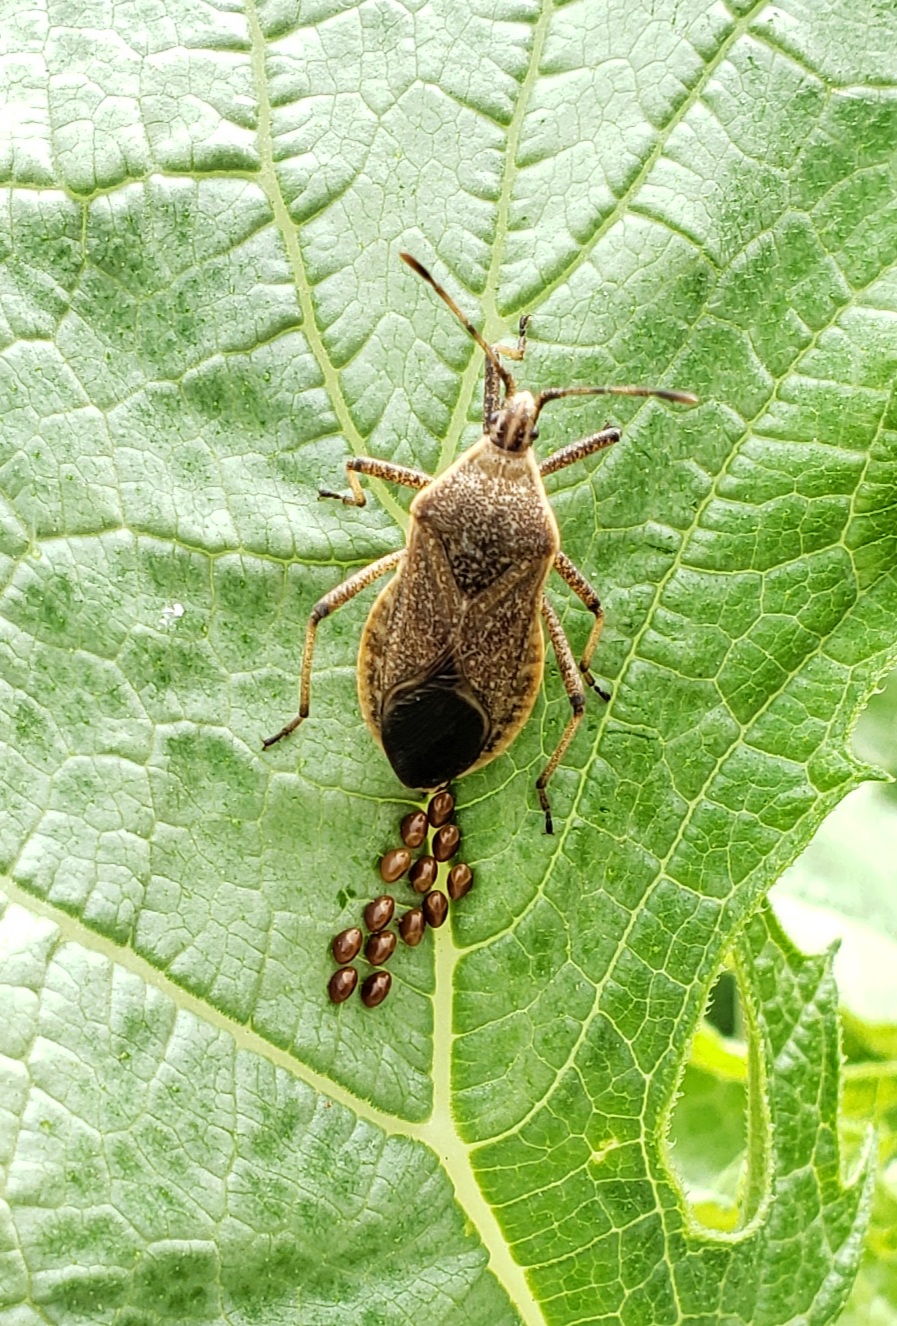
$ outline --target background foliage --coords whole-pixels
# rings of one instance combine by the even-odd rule
[[[213,8],[190,0],[85,8],[49,0],[26,11],[6,0],[0,230],[0,735],[6,745],[0,847],[11,899],[2,920],[0,1324],[210,1322],[769,1323],[834,1321],[850,1290],[868,1211],[866,1120],[877,1117],[884,1160],[894,1155],[893,1003],[882,1021],[848,999],[850,1167],[842,1170],[836,1130],[840,1046],[829,958],[802,958],[761,900],[832,808],[869,773],[846,747],[855,714],[895,656],[896,11],[878,3],[678,4],[670,16],[638,2],[291,0]],[[553,787],[557,835],[544,838],[532,784],[566,717],[557,674],[513,752],[461,785],[461,825],[477,888],[434,942],[396,956],[393,994],[377,1013],[325,1003],[329,936],[356,918],[408,801],[358,722],[352,666],[366,604],[357,602],[322,630],[312,719],[294,740],[262,755],[258,741],[294,711],[301,628],[316,596],[401,540],[402,500],[384,491],[361,513],[318,504],[352,450],[440,469],[476,434],[480,362],[458,327],[396,258],[401,246],[431,265],[494,338],[532,313],[526,382],[656,381],[697,391],[698,410],[613,402],[626,437],[604,460],[561,473],[550,484],[568,552],[601,589],[609,620],[596,664],[614,691],[606,709],[595,703]],[[893,1318],[889,1169],[883,1165],[857,1309]],[[673,1108],[694,1033],[723,963],[737,980],[746,1052],[701,1035],[678,1110]],[[539,444],[552,449],[602,423],[594,402],[556,407]],[[557,594],[573,643],[585,639],[586,613]],[[847,840],[852,889],[867,820]],[[790,888],[819,903],[819,867]]]

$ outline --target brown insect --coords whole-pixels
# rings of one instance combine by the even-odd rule
[[[429,792],[492,761],[509,746],[529,718],[540,688],[544,665],[543,618],[573,712],[536,785],[547,833],[553,830],[546,785],[565,754],[584,712],[583,682],[600,692],[589,669],[605,617],[596,591],[561,549],[557,524],[542,481],[545,477],[617,442],[621,431],[609,426],[538,461],[532,451],[540,412],[547,403],[569,396],[609,394],[659,398],[690,405],[697,401],[690,393],[634,386],[549,388],[536,394],[519,388],[499,358],[523,359],[527,319],[521,317],[517,347],[490,346],[419,261],[403,252],[401,258],[441,297],[486,355],[482,437],[438,477],[375,458],[352,458],[346,464],[350,495],[320,489],[320,495],[360,508],[367,502],[357,475],[364,474],[421,491],[411,504],[407,547],[380,558],[325,595],[313,607],[306,630],[298,715],[264,743],[265,748],[289,734],[308,716],[313,649],[318,623],[380,577],[396,572],[370,610],[358,653],[358,696],[367,725],[384,750],[397,776],[407,787]],[[578,666],[555,611],[543,593],[550,570],[555,569],[593,615],[592,627]]]

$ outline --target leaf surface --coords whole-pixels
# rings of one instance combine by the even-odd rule
[[[218,7],[140,1],[96,14],[9,10],[0,223],[0,734],[6,746],[0,861],[7,875],[0,1305],[20,1322],[409,1322],[827,1323],[849,1294],[868,1206],[867,1167],[841,1173],[836,1138],[838,1051],[834,991],[826,959],[802,959],[761,905],[767,890],[839,800],[868,774],[846,746],[853,718],[895,655],[895,341],[897,286],[895,15],[881,4],[677,4],[673,19],[645,4],[314,0]],[[402,544],[407,498],[379,486],[363,511],[318,502],[317,486],[340,487],[348,454],[374,454],[437,472],[477,435],[482,359],[447,312],[396,258],[401,247],[427,263],[492,340],[531,314],[524,384],[639,382],[695,390],[698,409],[611,400],[625,439],[603,459],[562,471],[548,482],[568,553],[599,589],[608,621],[594,665],[613,693],[606,708],[596,698],[552,785],[557,834],[546,839],[532,786],[570,712],[553,665],[532,720],[506,756],[459,785],[460,825],[477,886],[431,943],[396,954],[392,995],[378,1011],[326,1002],[330,940],[379,889],[375,866],[410,803],[359,720],[353,670],[368,602],[356,600],[321,627],[310,718],[292,739],[263,754],[259,741],[294,713],[303,634],[312,603],[354,569]],[[735,1227],[721,1236],[687,1208],[666,1143],[677,1086],[713,980],[732,953],[750,1017],[749,1164]],[[542,455],[604,425],[606,407],[585,399],[545,411]],[[586,640],[588,613],[553,586],[574,649]]]

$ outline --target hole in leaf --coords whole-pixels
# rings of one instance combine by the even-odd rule
[[[722,971],[710,992],[705,1018],[708,1024],[716,1030],[722,1037],[743,1042],[743,1031],[737,982],[732,971]]]
[[[746,1199],[748,1177],[746,1161],[749,1057],[745,1036],[743,1006],[735,974],[730,970],[722,970],[710,993],[704,1018],[695,1037],[671,1116],[667,1155],[671,1175],[680,1188],[687,1209],[696,1223],[715,1232],[730,1232],[743,1226],[754,1213],[756,1202]]]

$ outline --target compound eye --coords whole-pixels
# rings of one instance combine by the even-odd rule
[[[494,426],[498,423],[499,419],[499,411],[492,411],[488,417],[487,422],[489,426]]]
[[[531,433],[531,440],[536,441],[539,437],[539,430],[536,428],[534,428]]]

